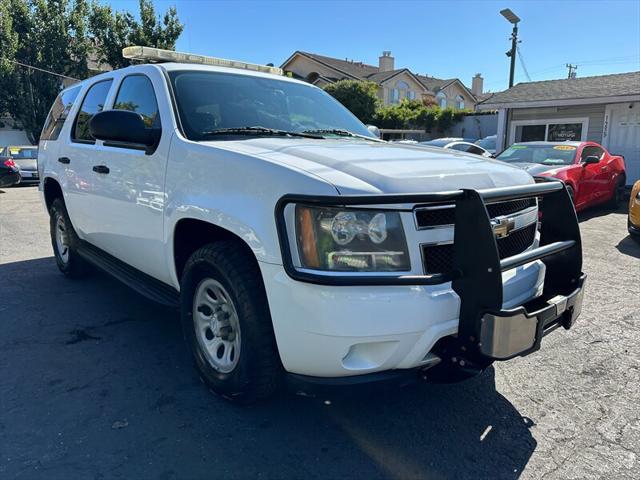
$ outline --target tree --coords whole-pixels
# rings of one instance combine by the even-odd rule
[[[153,4],[150,0],[139,0],[140,18],[140,23],[128,12],[114,12],[109,5],[104,5],[94,2],[89,15],[89,22],[91,33],[96,43],[97,61],[101,64],[108,64],[112,69],[123,68],[130,65],[132,61],[122,58],[122,48],[132,45],[149,46],[164,49],[175,50],[175,44],[183,30],[184,26],[179,21],[175,7],[170,7],[161,19],[156,16]]]
[[[126,66],[130,63],[121,58],[122,47],[133,44],[172,49],[183,28],[178,19],[174,8],[169,9],[162,19],[157,18],[150,0],[140,0],[140,19],[139,23],[130,13],[112,12],[111,8],[95,3],[89,5],[87,0],[0,0],[0,113],[6,113],[20,126],[24,129],[30,142],[36,143],[50,107],[61,88],[63,77],[69,77],[66,81],[81,80],[90,76],[89,60],[93,59],[116,68]],[[57,76],[37,69],[55,72]]]
[[[324,87],[324,90],[339,101],[365,124],[372,122],[379,104],[379,100],[377,94],[378,87],[375,83],[355,80],[341,80]]]

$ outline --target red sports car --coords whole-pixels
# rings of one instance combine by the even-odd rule
[[[557,178],[565,182],[574,202],[577,211],[599,204],[608,202],[612,208],[618,208],[624,197],[626,179],[624,160],[622,156],[612,155],[602,146],[594,142],[526,142],[513,144],[496,158],[524,169],[534,176],[544,176]]]

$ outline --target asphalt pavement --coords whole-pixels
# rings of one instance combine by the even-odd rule
[[[264,404],[241,408],[211,394],[200,381],[184,346],[176,312],[151,303],[100,272],[80,281],[67,280],[57,271],[50,245],[47,216],[34,187],[0,189],[0,479],[45,479],[314,478],[540,479],[640,479],[640,247],[626,235],[626,212],[598,209],[581,216],[585,270],[589,276],[582,315],[571,331],[558,330],[544,339],[540,352],[495,365],[478,377],[455,385],[428,385],[307,397],[285,393]]]

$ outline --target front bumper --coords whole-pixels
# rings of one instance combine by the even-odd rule
[[[263,272],[279,349],[286,371],[306,375],[332,377],[354,375],[392,369],[426,368],[439,363],[477,373],[494,361],[531,353],[539,348],[542,337],[559,325],[570,327],[580,313],[585,277],[582,271],[581,239],[576,214],[565,186],[560,182],[541,179],[539,184],[477,191],[469,190],[421,195],[394,195],[319,197],[287,195],[276,205],[276,218],[284,266],[263,266]],[[445,202],[456,202],[452,271],[437,274],[388,276],[331,275],[299,270],[293,265],[284,216],[285,207],[291,203],[337,206],[360,206],[385,204],[418,206]],[[485,203],[543,196],[541,210],[540,246],[511,257],[500,260],[494,233]],[[535,294],[522,299],[521,307],[506,309],[504,273],[533,266],[540,265],[545,284],[540,280]]]

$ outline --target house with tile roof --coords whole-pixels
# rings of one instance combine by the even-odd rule
[[[478,110],[498,110],[497,143],[498,150],[516,142],[565,140],[594,141],[601,144],[613,154],[623,155],[625,159],[628,185],[640,178],[640,72],[520,83],[507,90],[496,93],[478,104]]]
[[[443,108],[474,109],[477,102],[477,96],[482,94],[482,78],[479,73],[473,78],[471,89],[467,88],[458,78],[442,79],[415,73],[407,68],[395,68],[395,60],[390,51],[382,52],[377,66],[347,59],[339,59],[302,51],[296,51],[280,66],[295,77],[321,87],[327,84],[346,79],[371,81],[379,85],[378,94],[384,105],[399,103],[402,99],[431,101],[436,103]]]

